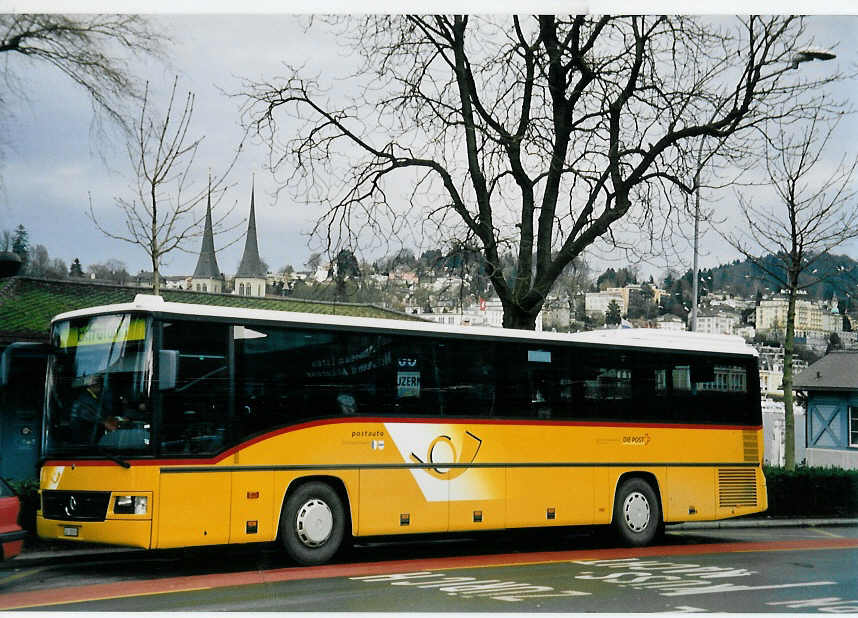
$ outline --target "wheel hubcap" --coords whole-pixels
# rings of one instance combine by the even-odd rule
[[[306,502],[298,511],[296,521],[296,532],[302,543],[309,547],[318,547],[328,540],[333,529],[333,517],[330,509],[325,502],[317,498],[313,498]]]
[[[650,517],[650,507],[647,499],[641,492],[633,492],[626,497],[623,506],[623,510],[626,523],[629,529],[635,532],[641,532],[647,527]]]

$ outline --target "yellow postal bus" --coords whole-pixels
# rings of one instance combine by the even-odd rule
[[[44,538],[158,548],[280,540],[293,559],[306,565],[328,561],[349,537],[612,523],[626,544],[649,544],[665,522],[721,519],[766,509],[757,357],[740,338],[627,330],[570,335],[467,327],[169,303],[158,297],[139,295],[134,302],[61,314],[52,322],[52,353],[47,376],[38,534]]]

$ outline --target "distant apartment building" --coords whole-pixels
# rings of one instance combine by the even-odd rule
[[[571,309],[569,300],[565,298],[549,297],[543,305],[542,316],[542,326],[544,330],[565,332],[568,331],[573,317],[573,313]]]
[[[629,284],[620,288],[607,288],[606,291],[609,292],[619,293],[623,296],[625,307],[631,306],[631,299],[636,295],[644,294],[644,285],[647,286],[652,294],[652,301],[657,305],[659,304],[662,296],[668,292],[661,290],[657,286],[649,284]]]
[[[701,315],[697,317],[696,331],[700,333],[732,335],[736,334],[736,330],[740,324],[740,316],[736,314],[720,312]]]
[[[705,297],[710,307],[718,307],[720,308],[727,307],[734,310],[741,310],[753,308],[756,302],[752,299],[747,299],[729,294],[716,292],[711,292]]]
[[[417,286],[419,282],[419,278],[416,272],[410,270],[398,268],[389,273],[388,281],[403,284],[410,288]]]
[[[439,306],[433,307],[431,312],[427,312],[418,307],[407,308],[407,312],[438,323],[451,326],[472,326],[502,328],[503,324],[503,308],[500,299],[488,299],[472,305],[458,309],[453,309]],[[536,320],[536,332],[543,331],[543,315],[541,311]]]
[[[436,278],[427,286],[433,293],[438,293],[454,291],[458,291],[465,283],[463,279],[459,277],[453,277],[445,276]]]
[[[672,314],[666,314],[657,317],[655,321],[658,329],[673,331],[682,331],[686,330],[686,322],[681,318]]]
[[[783,396],[783,381],[784,349],[779,346],[770,346],[757,343],[754,347],[758,350],[759,358],[760,388],[762,395]],[[797,357],[793,357],[793,374],[796,375],[808,367],[807,362]]]
[[[182,290],[187,289],[191,289],[191,278],[187,276],[181,275],[179,276],[167,276],[162,278],[164,286],[168,289],[177,289]]]
[[[609,306],[612,301],[616,302],[619,306],[621,315],[625,314],[628,306],[626,297],[620,292],[621,288],[613,288],[600,292],[589,292],[585,294],[585,310],[587,314],[592,316],[598,314],[604,315],[607,311]]]
[[[858,333],[851,331],[845,331],[838,333],[843,348],[848,349],[855,348],[858,343]]]
[[[626,315],[635,298],[644,294],[644,285],[648,287],[652,294],[652,302],[658,305],[661,298],[666,292],[652,285],[645,284],[630,284],[623,287],[612,287],[599,292],[590,292],[585,294],[585,310],[589,316],[604,315],[612,300],[616,301],[620,308],[621,315]]]
[[[805,298],[796,299],[794,326],[797,337],[805,337],[813,333],[823,333],[842,332],[842,317],[837,309],[836,302],[833,302],[831,307],[823,303],[811,301]],[[762,300],[756,309],[756,331],[784,331],[787,323],[788,299],[782,295],[774,298]]]
[[[746,341],[750,341],[754,339],[756,335],[756,330],[754,326],[750,325],[746,325],[742,326],[737,326],[734,331],[735,335],[743,337]]]
[[[182,275],[178,276],[166,276],[159,273],[160,284],[163,289],[169,289],[188,290],[192,289],[190,277]],[[150,271],[141,271],[136,276],[129,279],[127,285],[132,287],[149,288],[151,289],[153,284],[153,273]]]

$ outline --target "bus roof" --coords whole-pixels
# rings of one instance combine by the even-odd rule
[[[325,326],[367,329],[401,333],[430,334],[502,340],[537,341],[547,343],[585,343],[634,348],[643,348],[758,356],[757,351],[739,336],[715,335],[654,329],[632,328],[609,329],[576,333],[563,333],[467,326],[452,326],[429,322],[414,322],[390,319],[353,317],[341,315],[319,314],[169,302],[158,296],[138,294],[133,302],[99,306],[58,314],[53,321],[117,312],[143,311],[161,315],[231,319],[299,325]]]

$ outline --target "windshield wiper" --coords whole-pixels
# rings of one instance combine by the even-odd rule
[[[109,453],[102,449],[98,449],[98,453],[108,459],[116,463],[127,470],[131,467],[129,463],[123,459],[116,455]]]

